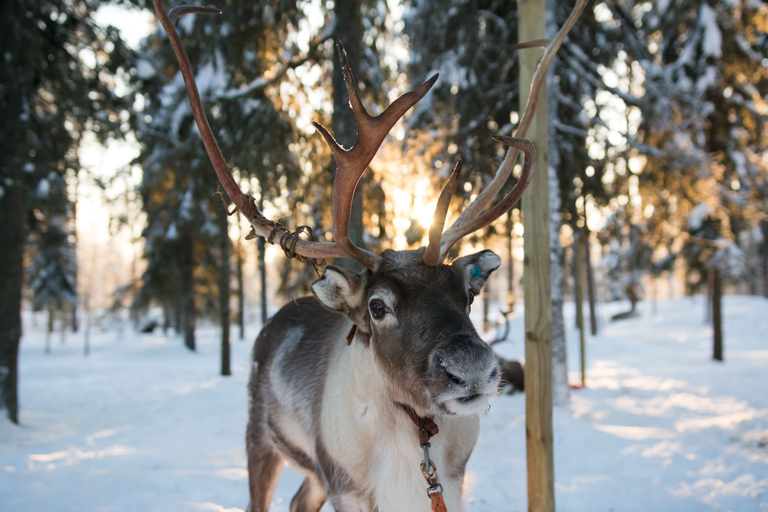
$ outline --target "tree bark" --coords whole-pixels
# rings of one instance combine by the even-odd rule
[[[184,319],[184,314],[183,287],[181,281],[181,276],[180,261],[177,260],[174,264],[173,271],[174,286],[173,309],[173,316],[174,329],[177,336],[182,335],[184,328],[183,317]]]
[[[596,315],[596,295],[594,275],[594,271],[591,260],[589,235],[589,231],[586,227],[586,218],[585,220],[585,234],[583,242],[584,244],[584,261],[586,273],[586,280],[589,309],[589,313],[591,333],[592,336],[596,336],[598,331]]]
[[[230,251],[230,241],[228,229],[228,216],[226,210],[218,212],[219,231],[220,243],[220,269],[219,292],[220,320],[221,328],[222,332],[221,337],[221,376],[227,376],[231,375],[230,337],[230,314],[231,316],[230,303],[231,293],[230,286],[231,274]]]
[[[768,219],[760,222],[760,225],[763,237],[762,246],[762,292],[764,297],[768,298]]]
[[[719,270],[716,269],[712,271],[713,278],[712,281],[712,312],[714,337],[713,358],[719,361],[723,361],[723,343],[722,320],[722,282]]]
[[[239,339],[243,341],[245,336],[244,321],[244,293],[243,270],[243,257],[242,236],[239,236],[236,251],[236,269],[237,291],[237,315],[236,317],[239,328]]]
[[[24,243],[26,238],[25,223],[26,202],[24,188],[19,185],[7,186],[3,185],[4,192],[0,199],[0,284],[0,347],[0,410],[5,409],[8,417],[14,423],[19,423],[18,386],[18,357],[19,345],[22,333],[21,310],[22,288],[24,271],[23,264]]]
[[[86,310],[86,326],[84,336],[84,356],[89,356],[91,347],[90,346],[90,338],[92,322],[92,312],[90,300],[90,290],[84,298],[84,306]]]
[[[168,330],[171,326],[171,308],[167,303],[163,303],[163,334],[166,335]]]
[[[55,318],[55,309],[53,303],[48,303],[48,318],[46,334],[46,338],[44,351],[47,355],[51,352],[52,340],[52,334],[54,330]]]
[[[562,200],[560,194],[558,172],[560,165],[559,153],[555,147],[548,152],[549,164],[546,168],[548,174],[549,230],[549,252],[551,283],[552,351],[552,393],[554,405],[567,408],[570,400],[570,389],[567,373],[567,355],[563,307],[564,301],[563,292],[565,283],[564,260],[564,251],[560,241],[560,232],[562,224],[561,209]],[[553,80],[553,74],[551,70],[547,78],[547,87],[550,92],[547,97],[547,107],[549,112],[556,113],[559,109],[559,83]],[[554,17],[554,6],[549,5],[547,19],[547,34],[550,38],[555,36],[559,28]],[[548,144],[556,144],[556,132],[554,122],[548,126]],[[545,168],[539,167],[537,162],[538,173]]]
[[[60,324],[60,341],[61,345],[64,345],[66,341],[67,317],[66,302],[61,301],[58,308],[59,312]]]
[[[705,323],[708,324],[712,323],[713,319],[712,311],[713,307],[713,299],[714,277],[714,269],[707,269],[706,278],[707,278],[706,285],[707,295],[705,315]]]
[[[78,192],[79,186],[79,172],[75,171],[74,195],[73,208],[73,223],[74,227],[73,232],[75,242],[74,245],[75,262],[74,267],[74,281],[75,297],[71,304],[71,328],[73,333],[79,332],[78,309],[79,290],[78,283],[78,274],[79,268],[77,256],[77,245],[78,241],[77,220]]]
[[[334,15],[336,19],[336,37],[341,40],[347,53],[349,65],[357,78],[364,76],[362,66],[363,30],[361,6],[360,0],[336,0],[334,4]],[[357,128],[353,112],[349,105],[349,100],[339,60],[335,57],[334,61],[333,84],[333,112],[331,122],[334,137],[344,148],[351,148],[356,140]],[[363,210],[362,191],[365,180],[364,175],[358,184],[352,203],[349,226],[349,238],[356,246],[362,246],[363,240],[363,225],[362,214]],[[358,272],[364,269],[363,265],[355,261],[344,258],[336,258],[333,264]],[[334,177],[336,172],[335,161],[333,165]]]
[[[527,135],[537,148],[536,168],[523,205],[524,239],[525,349],[526,366],[525,371],[527,480],[528,508],[530,512],[555,512],[552,411],[553,391],[553,352],[552,348],[553,324],[550,238],[551,234],[550,223],[549,160],[547,129],[547,101],[540,101]],[[519,5],[518,41],[524,41],[546,38],[546,12],[544,0],[520,0]],[[525,108],[533,76],[544,51],[531,48],[520,53],[520,111]],[[542,99],[548,98],[546,85],[541,91]]]
[[[183,320],[184,342],[186,347],[192,351],[196,350],[195,328],[196,320],[195,290],[193,252],[194,249],[192,239],[187,235],[183,235],[182,247],[180,253],[180,276],[181,300],[183,311]]]
[[[574,243],[576,265],[575,266],[575,294],[576,316],[577,325],[580,335],[579,339],[580,343],[580,362],[581,384],[584,387],[586,382],[585,345],[585,333],[584,310],[583,305],[584,299],[585,277],[585,247],[582,233],[577,231]]]

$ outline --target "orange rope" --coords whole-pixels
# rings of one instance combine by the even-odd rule
[[[430,494],[430,496],[432,503],[432,512],[447,512],[446,506],[444,502],[442,494],[440,492],[437,492]]]

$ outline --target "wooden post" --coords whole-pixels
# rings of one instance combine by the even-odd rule
[[[577,323],[580,334],[580,359],[581,381],[582,386],[586,386],[585,353],[585,331],[584,310],[583,305],[584,301],[585,271],[586,248],[584,243],[585,239],[581,233],[577,233],[575,239],[575,250],[576,266],[575,279],[576,283],[575,290],[575,296]]]
[[[719,270],[715,269],[711,271],[712,273],[712,310],[714,337],[713,358],[719,361],[723,361],[722,325],[722,282]]]
[[[536,170],[523,202],[524,245],[525,354],[526,428],[528,507],[529,512],[555,512],[552,413],[552,319],[550,269],[548,156],[547,117],[547,89],[545,84],[527,136],[537,149]],[[547,38],[545,0],[519,0],[518,5],[518,42]],[[520,111],[524,110],[535,70],[543,54],[543,49],[528,49],[520,52]]]

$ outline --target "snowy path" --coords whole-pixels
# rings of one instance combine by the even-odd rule
[[[113,332],[95,335],[93,354],[86,360],[81,354],[81,339],[70,335],[64,347],[54,338],[53,355],[42,354],[43,336],[33,332],[23,339],[21,359],[21,428],[0,420],[0,512],[51,511],[238,511],[248,502],[243,436],[246,419],[246,385],[250,342],[233,342],[233,377],[219,378],[215,328],[202,332],[197,355],[182,350],[178,339],[144,335],[117,339]],[[711,330],[702,325],[703,306],[700,298],[660,303],[659,313],[616,323],[588,342],[588,388],[572,394],[572,411],[555,411],[556,490],[558,512],[635,511],[768,511],[768,300],[748,297],[726,297],[725,364],[710,361]],[[483,417],[483,432],[468,469],[470,512],[526,511],[523,395],[497,397],[491,413]],[[285,512],[301,477],[286,469],[276,494],[273,510]],[[576,331],[569,331],[571,370],[577,369]],[[505,356],[522,356],[520,342],[500,344]],[[513,319],[511,338],[521,340],[522,318]]]

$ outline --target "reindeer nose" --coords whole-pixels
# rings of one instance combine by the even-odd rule
[[[449,346],[437,353],[437,363],[440,369],[449,382],[459,387],[480,390],[490,385],[495,387],[498,377],[498,364],[489,347],[481,340],[463,338],[459,340],[452,340]]]

